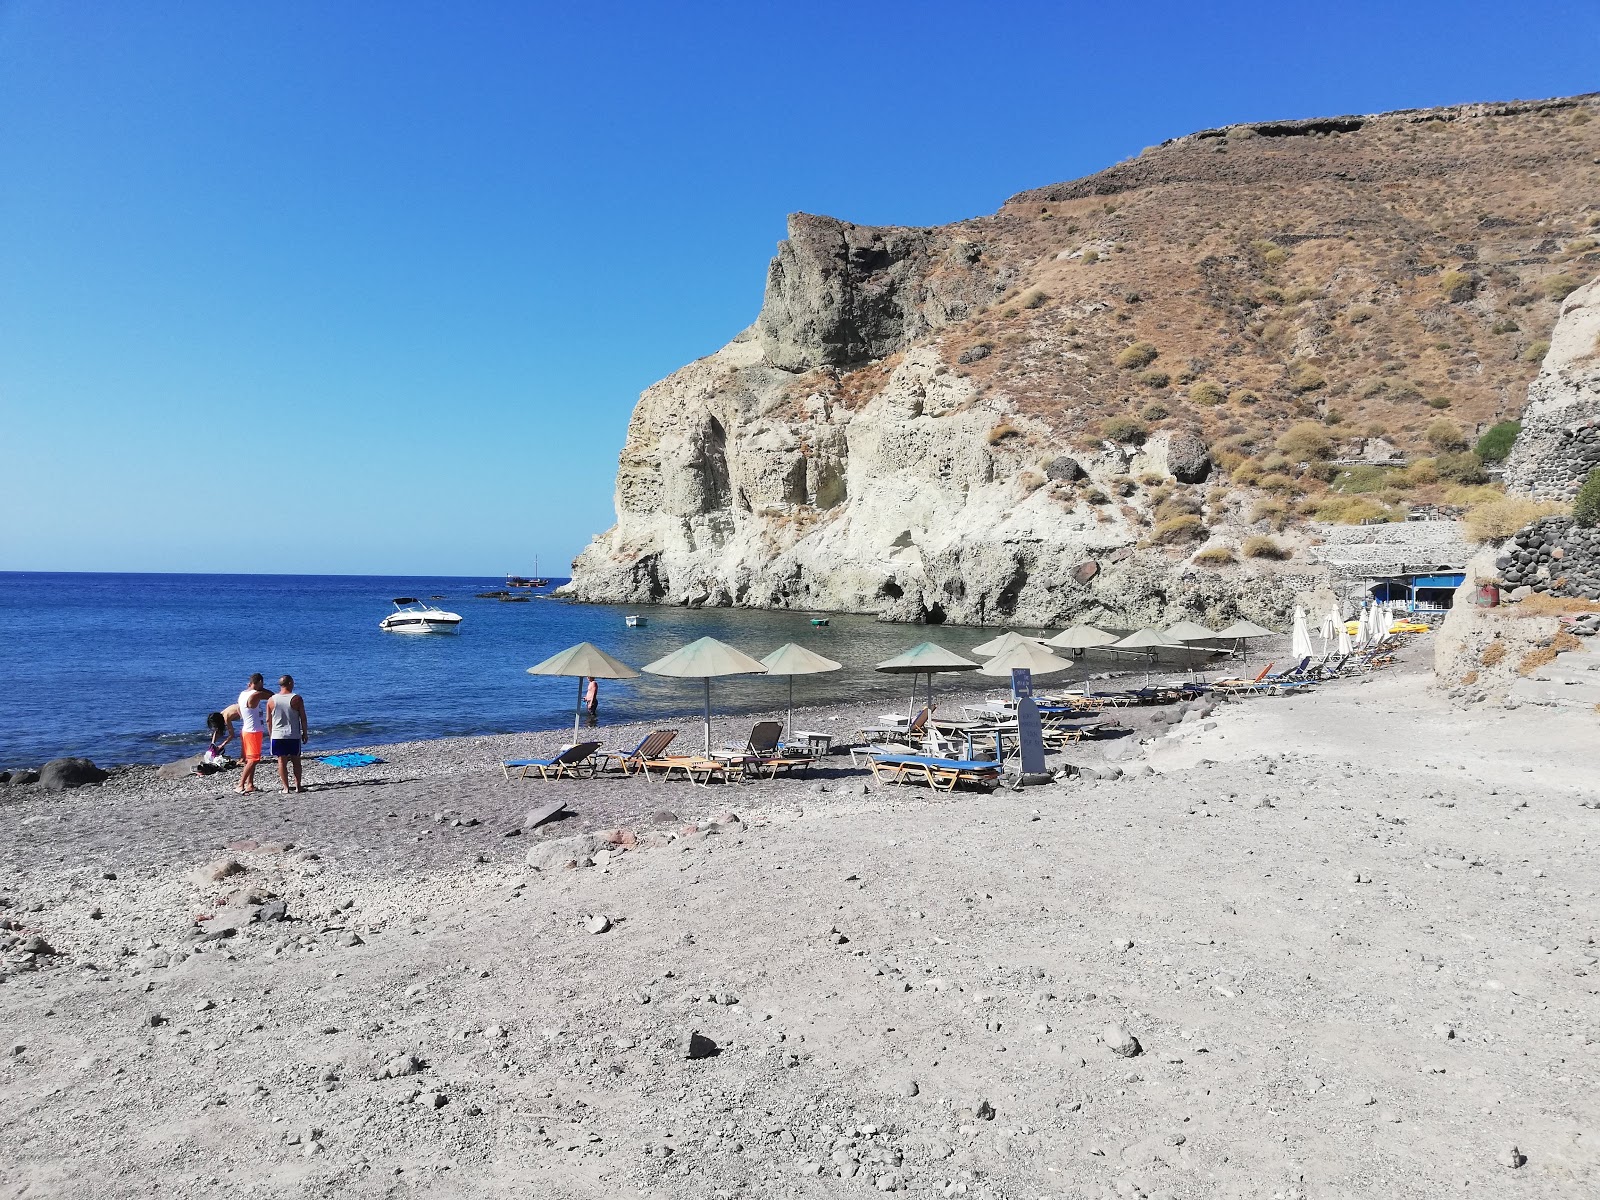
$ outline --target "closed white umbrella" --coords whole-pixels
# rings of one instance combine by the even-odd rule
[[[578,703],[575,711],[574,734],[576,739],[583,706],[583,678],[630,679],[639,677],[639,672],[607,654],[590,643],[584,642],[571,647],[528,669],[529,674],[565,677],[577,677],[579,681]]]
[[[670,677],[702,679],[704,687],[704,735],[705,753],[710,754],[710,682],[712,678],[732,675],[766,673],[767,669],[763,663],[711,637],[703,637],[645,666],[644,672]]]
[[[1337,632],[1337,654],[1341,656],[1347,656],[1354,652],[1351,638],[1346,625],[1340,621]]]
[[[1300,660],[1311,657],[1314,653],[1311,644],[1306,613],[1302,607],[1297,605],[1294,616],[1291,643],[1291,657]]]
[[[1337,635],[1337,631],[1341,624],[1336,608],[1331,608],[1324,617],[1320,630],[1320,635],[1324,643],[1323,652],[1325,658],[1330,654],[1332,644]]]
[[[790,736],[792,723],[794,676],[802,674],[824,673],[841,669],[842,664],[827,658],[794,643],[788,643],[761,659],[768,675],[789,676],[789,701],[784,736]]]

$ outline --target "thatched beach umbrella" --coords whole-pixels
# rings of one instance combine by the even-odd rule
[[[638,678],[639,672],[616,659],[588,642],[581,642],[526,670],[528,674],[579,678],[577,706],[575,710],[574,735],[576,739],[583,708],[583,679],[593,677],[617,680]]]
[[[791,734],[794,690],[794,675],[822,673],[841,669],[842,664],[827,658],[794,643],[787,643],[763,658],[761,662],[769,675],[789,676],[789,693],[788,714],[785,726],[785,738]]]
[[[711,637],[703,637],[645,666],[642,670],[652,674],[671,677],[701,679],[704,686],[704,750],[709,756],[711,735],[710,714],[711,678],[731,675],[767,673],[767,669],[761,662]]]
[[[913,675],[911,707],[914,711],[915,697],[915,676],[928,675],[928,706],[931,712],[933,693],[933,674],[977,670],[979,665],[937,644],[924,642],[890,659],[876,665],[875,669],[881,672]]]
[[[1020,644],[1027,644],[1040,647],[1044,644],[1040,639],[1030,638],[1013,631],[1008,631],[1000,635],[972,648],[972,654],[989,658]]]
[[[1187,644],[1215,639],[1220,636],[1217,632],[1195,622],[1187,620],[1180,620],[1164,631],[1165,635],[1172,640]]]

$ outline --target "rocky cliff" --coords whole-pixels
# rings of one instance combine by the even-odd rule
[[[646,390],[630,421],[616,483],[617,523],[577,558],[568,594],[589,600],[856,610],[903,620],[1043,624],[1085,618],[1130,625],[1182,614],[1276,620],[1323,572],[1305,553],[1320,520],[1352,512],[1338,461],[1413,459],[1441,450],[1441,413],[1463,441],[1489,422],[1518,411],[1571,272],[1595,269],[1587,201],[1600,181],[1594,97],[1232,127],[1178,138],[1094,177],[1016,196],[995,215],[936,229],[869,228],[798,214],[770,266],[759,319],[725,347]],[[1376,502],[1389,514],[1438,485],[1438,472],[1396,473]]]
[[[1600,467],[1600,280],[1574,290],[1564,302],[1539,374],[1528,388],[1528,402],[1522,417],[1523,428],[1507,462],[1506,480],[1508,487],[1545,499],[1571,500],[1590,470]]]

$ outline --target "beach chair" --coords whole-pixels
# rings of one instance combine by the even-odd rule
[[[638,772],[645,761],[661,758],[668,745],[677,737],[677,730],[657,730],[648,735],[632,750],[621,752],[602,752],[596,757],[599,769],[612,769],[613,765],[620,768],[626,776]]]
[[[587,742],[566,747],[553,757],[516,760],[502,760],[501,765],[505,779],[510,780],[510,769],[521,768],[519,778],[527,778],[530,770],[537,769],[542,779],[569,777],[581,777],[585,770],[592,777],[598,768],[594,754],[599,748],[600,742]]]
[[[909,778],[926,783],[935,790],[953,791],[958,783],[989,785],[999,782],[999,764],[993,760],[964,760],[912,754],[893,754],[874,757],[870,760],[875,779],[897,784],[903,783]]]
[[[783,727],[781,722],[773,721],[762,721],[755,724],[745,744],[726,743],[723,748],[745,754],[760,756],[771,755],[778,749]]]
[[[690,783],[707,786],[720,776],[722,782],[728,782],[736,776],[745,778],[747,761],[743,756],[735,754],[726,759],[690,754],[642,760],[639,768],[650,782],[671,781],[675,774],[680,774]]]
[[[1212,692],[1226,695],[1242,695],[1257,694],[1266,690],[1269,685],[1264,682],[1271,671],[1274,664],[1270,663],[1253,679],[1249,680],[1238,678],[1215,681],[1211,686]]]
[[[932,714],[932,709],[925,707],[918,711],[906,726],[865,726],[858,731],[863,742],[904,742],[910,744],[920,738]]]

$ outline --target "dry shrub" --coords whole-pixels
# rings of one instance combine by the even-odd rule
[[[1147,366],[1159,356],[1159,349],[1150,342],[1138,341],[1127,347],[1118,354],[1115,360],[1116,367],[1128,370],[1136,370]]]
[[[1289,509],[1280,500],[1264,499],[1257,502],[1252,509],[1248,518],[1251,522],[1268,521],[1276,531],[1282,531],[1289,518]]]
[[[1511,537],[1530,523],[1542,517],[1564,513],[1567,506],[1556,502],[1535,500],[1521,496],[1502,495],[1470,505],[1463,517],[1469,536],[1477,543],[1500,542]]]
[[[1184,515],[1165,520],[1156,525],[1148,538],[1148,544],[1155,545],[1181,544],[1203,539],[1207,532],[1200,518],[1192,515]]]
[[[1475,684],[1478,679],[1478,672],[1472,669],[1463,675],[1460,682],[1464,685],[1468,685]]]
[[[1270,537],[1262,535],[1254,535],[1244,542],[1242,550],[1246,557],[1281,561],[1292,557],[1292,550],[1279,543]]]
[[[1542,593],[1535,593],[1515,604],[1514,615],[1521,617],[1554,616],[1576,613],[1600,612],[1600,602],[1575,598],[1557,597]]]
[[[1224,389],[1214,382],[1203,380],[1193,384],[1189,390],[1189,397],[1192,403],[1204,406],[1215,406],[1223,403],[1227,399],[1227,394]]]
[[[1517,665],[1518,672],[1524,676],[1530,676],[1539,668],[1550,663],[1556,658],[1557,652],[1551,645],[1535,649],[1524,656]]]
[[[991,428],[987,436],[987,444],[994,445],[1008,438],[1019,435],[1020,431],[1008,421],[1002,421]]]
[[[1480,664],[1486,667],[1492,667],[1503,661],[1507,653],[1505,645],[1501,640],[1495,640],[1483,649],[1479,657]]]
[[[1218,567],[1235,563],[1237,560],[1232,550],[1224,546],[1217,546],[1202,550],[1193,556],[1192,562],[1197,565],[1211,567]]]
[[[1351,495],[1330,495],[1312,500],[1309,513],[1317,520],[1327,523],[1353,525],[1375,520],[1390,521],[1395,515],[1392,511],[1368,499]]]
[[[1032,471],[1024,471],[1018,477],[1019,485],[1024,494],[1031,494],[1043,486],[1046,481],[1045,475]]]

